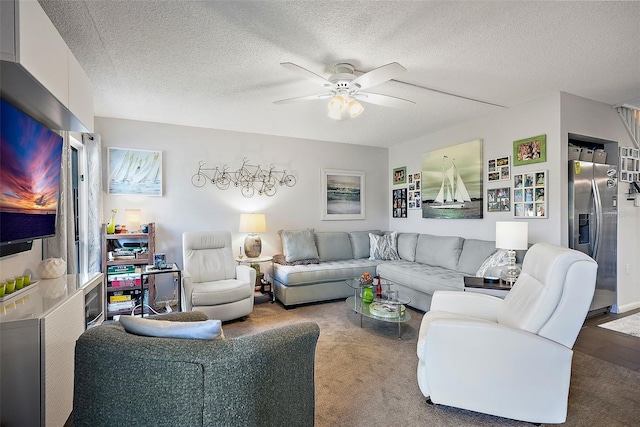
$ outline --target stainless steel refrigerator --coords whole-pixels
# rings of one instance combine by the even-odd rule
[[[596,287],[595,294],[589,312],[590,316],[606,311],[616,303],[617,270],[617,167],[611,165],[572,160],[569,165],[569,247],[583,252],[595,259],[598,264]]]

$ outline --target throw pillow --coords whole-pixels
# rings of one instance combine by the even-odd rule
[[[318,259],[319,257],[314,238],[314,229],[306,229],[304,230],[283,230],[279,231],[282,243],[283,251],[287,262],[311,259]]]
[[[131,316],[120,316],[119,321],[127,332],[138,335],[144,336],[170,338],[201,339],[214,339],[222,336],[221,320],[213,320],[186,322],[147,319]]]
[[[397,232],[393,232],[382,235],[377,235],[369,232],[370,244],[370,260],[396,260],[400,259],[397,250]]]
[[[477,277],[484,277],[488,269],[495,267],[504,266],[509,264],[508,251],[504,249],[500,249],[490,256],[486,258],[478,270],[476,274]]]

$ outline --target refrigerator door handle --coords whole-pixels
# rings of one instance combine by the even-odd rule
[[[591,181],[593,196],[594,205],[595,215],[596,213],[595,235],[593,247],[593,253],[592,255],[593,259],[597,261],[601,239],[601,226],[603,218],[602,213],[602,202],[600,192],[594,177]]]

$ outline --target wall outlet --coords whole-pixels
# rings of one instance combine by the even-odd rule
[[[626,264],[625,269],[625,273],[626,275],[630,275],[630,264]]]

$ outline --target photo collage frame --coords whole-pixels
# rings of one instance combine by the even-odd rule
[[[540,170],[538,171],[529,172],[513,175],[513,193],[512,197],[513,203],[513,217],[541,218],[548,218],[547,205],[547,170]]]
[[[640,150],[628,147],[620,147],[620,164],[619,181],[626,182],[631,182],[640,181]]]
[[[420,210],[422,206],[421,195],[421,173],[417,172],[409,175],[408,178],[408,210]]]

